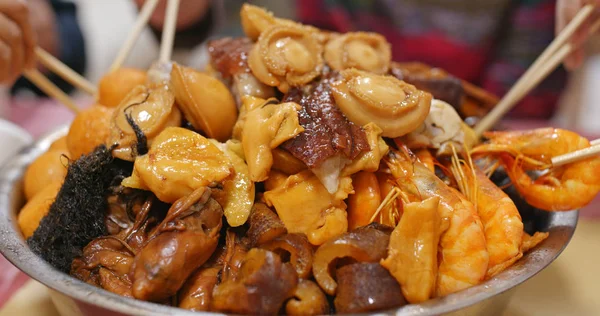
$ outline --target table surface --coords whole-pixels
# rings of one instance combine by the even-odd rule
[[[595,270],[600,258],[600,196],[592,204],[581,211],[581,219],[572,241],[562,255],[546,269],[518,288],[504,316],[539,315],[600,315],[600,302],[596,285],[600,284],[600,274]],[[53,316],[58,314],[52,303],[44,286],[26,276],[0,255],[0,316],[9,315],[28,315]],[[50,131],[57,126],[69,123],[74,115],[61,106],[53,102],[32,101],[28,102],[11,103],[5,115],[7,119],[16,123],[24,128],[36,138]],[[548,122],[524,121],[509,121],[505,124],[514,129],[527,129],[548,126]],[[80,100],[79,104],[89,104],[89,100]],[[586,135],[593,139],[598,138],[591,135]]]

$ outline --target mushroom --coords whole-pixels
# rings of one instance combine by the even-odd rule
[[[313,258],[313,250],[305,235],[292,233],[280,236],[261,246],[262,249],[269,250],[281,255],[283,261],[285,262],[289,260],[290,264],[294,267],[299,277],[303,279],[308,279],[310,276]]]
[[[332,90],[336,103],[351,122],[361,125],[365,125],[372,122],[382,129],[384,137],[399,137],[412,131],[422,124],[429,112],[432,98],[431,94],[418,90],[413,86],[388,75],[378,75],[354,69],[341,70],[341,79],[332,83]]]
[[[292,296],[298,283],[298,278],[293,268],[289,263],[283,263],[277,254],[266,250],[254,248],[248,252],[242,264],[237,280],[230,279],[218,285],[213,292],[213,298],[212,309],[217,311],[236,314],[276,314],[286,300]]]
[[[192,125],[197,130],[203,131],[208,137],[216,139],[223,142],[230,138],[232,130],[237,118],[237,107],[234,99],[228,88],[219,80],[211,76],[177,64],[173,64],[171,75],[171,87],[175,96],[175,99],[185,117]]]
[[[313,274],[317,282],[326,293],[330,295],[335,295],[338,285],[331,273],[335,269],[339,262],[377,262],[382,259],[387,255],[387,249],[391,229],[386,226],[375,224],[371,224],[367,226],[361,227],[330,240],[319,247],[315,253],[313,261]]]
[[[384,74],[388,71],[391,60],[391,46],[382,35],[376,33],[358,32],[351,32],[334,37],[326,44],[325,48],[324,57],[328,65],[335,70],[339,71],[350,68],[354,68],[378,74]]]
[[[289,315],[324,315],[330,313],[330,307],[326,296],[316,283],[309,280],[301,279],[293,294],[293,296],[286,304],[286,313]]]
[[[250,52],[248,62],[254,76],[266,85],[275,86],[281,91],[285,93],[289,90],[290,86],[300,86],[308,83],[317,77],[323,68],[322,47],[315,35],[305,28],[292,25],[273,25],[261,33],[258,41]]]
[[[400,284],[389,274],[389,272],[378,263],[354,263],[339,268],[336,272],[338,283],[339,284],[336,297],[334,301],[337,313],[356,314],[388,309],[402,306],[408,304],[402,295]]]
[[[131,176],[123,180],[122,185],[128,187],[152,191],[160,201],[172,203],[179,199],[188,195],[195,190],[221,181],[228,177],[234,169],[231,161],[225,154],[209,141],[198,133],[179,127],[169,127],[157,136],[147,154],[136,158],[134,165],[134,170]],[[189,174],[195,175],[191,178]]]
[[[278,237],[287,233],[287,231],[283,223],[269,207],[262,203],[255,203],[252,209],[249,220],[249,228],[246,234],[250,241],[250,244],[254,246],[266,243]]]

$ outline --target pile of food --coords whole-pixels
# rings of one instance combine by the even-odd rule
[[[28,202],[19,214],[18,223],[31,249],[58,269],[94,286],[128,297],[194,310],[247,314],[305,314],[356,313],[383,310],[422,302],[474,286],[505,270],[547,237],[547,233],[527,234],[515,202],[488,177],[502,169],[525,201],[539,210],[564,211],[586,206],[600,190],[600,182],[594,170],[600,166],[600,157],[549,169],[551,157],[590,146],[588,140],[574,133],[559,129],[489,132],[482,144],[464,118],[483,115],[497,101],[494,97],[438,69],[417,63],[392,63],[390,45],[381,35],[361,32],[337,34],[277,18],[261,8],[245,4],[240,15],[247,38],[223,38],[209,43],[211,65],[202,72],[177,64],[157,65],[147,72],[123,68],[105,76],[100,83],[98,103],[77,115],[66,137],[56,142],[27,169],[24,184]],[[532,179],[530,171],[547,171]]]

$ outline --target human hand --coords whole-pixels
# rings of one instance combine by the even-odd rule
[[[588,4],[593,4],[600,8],[600,0],[557,0],[556,9],[556,34],[558,35],[578,13],[581,8]],[[585,56],[584,53],[584,49],[582,44],[586,41],[589,35],[590,21],[593,19],[588,19],[574,34],[572,37],[571,42],[576,48],[564,61],[566,68],[570,70],[573,70],[579,67],[583,62]],[[591,16],[598,16],[598,14],[596,13]]]
[[[0,84],[4,84],[11,83],[19,77],[24,68],[30,68],[34,66],[35,58],[34,53],[35,41],[35,36],[30,23],[28,5],[25,0],[0,0]]]

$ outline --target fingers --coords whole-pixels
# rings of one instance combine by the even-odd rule
[[[4,52],[8,59],[3,59],[2,62],[7,64],[2,68],[6,69],[1,78],[3,82],[10,82],[17,78],[24,66],[24,44],[22,40],[22,34],[18,25],[4,15],[0,13],[0,41],[8,48],[8,52]]]
[[[23,49],[25,64],[27,68],[33,68],[35,65],[35,56],[34,51],[36,44],[35,32],[34,32],[29,19],[30,19],[28,6],[26,0],[0,0],[0,12],[10,19],[14,21],[19,27],[24,45],[24,51]]]
[[[11,82],[9,75],[11,70],[11,66],[10,61],[12,56],[10,47],[4,43],[5,42],[0,41],[0,84],[4,83],[8,83]]]
[[[572,53],[564,60],[564,64],[566,68],[570,71],[576,70],[577,69],[583,64],[584,58],[584,52],[582,48],[576,50]]]
[[[571,43],[575,49],[565,60],[564,63],[565,67],[569,70],[574,70],[581,66],[584,60],[585,55],[582,47],[589,36],[591,21],[595,21],[598,16],[598,12],[592,15],[593,18],[586,21],[581,26],[573,35],[570,40]],[[600,0],[558,0],[556,6],[556,34],[558,35],[578,13],[581,8],[588,4],[600,5]]]

